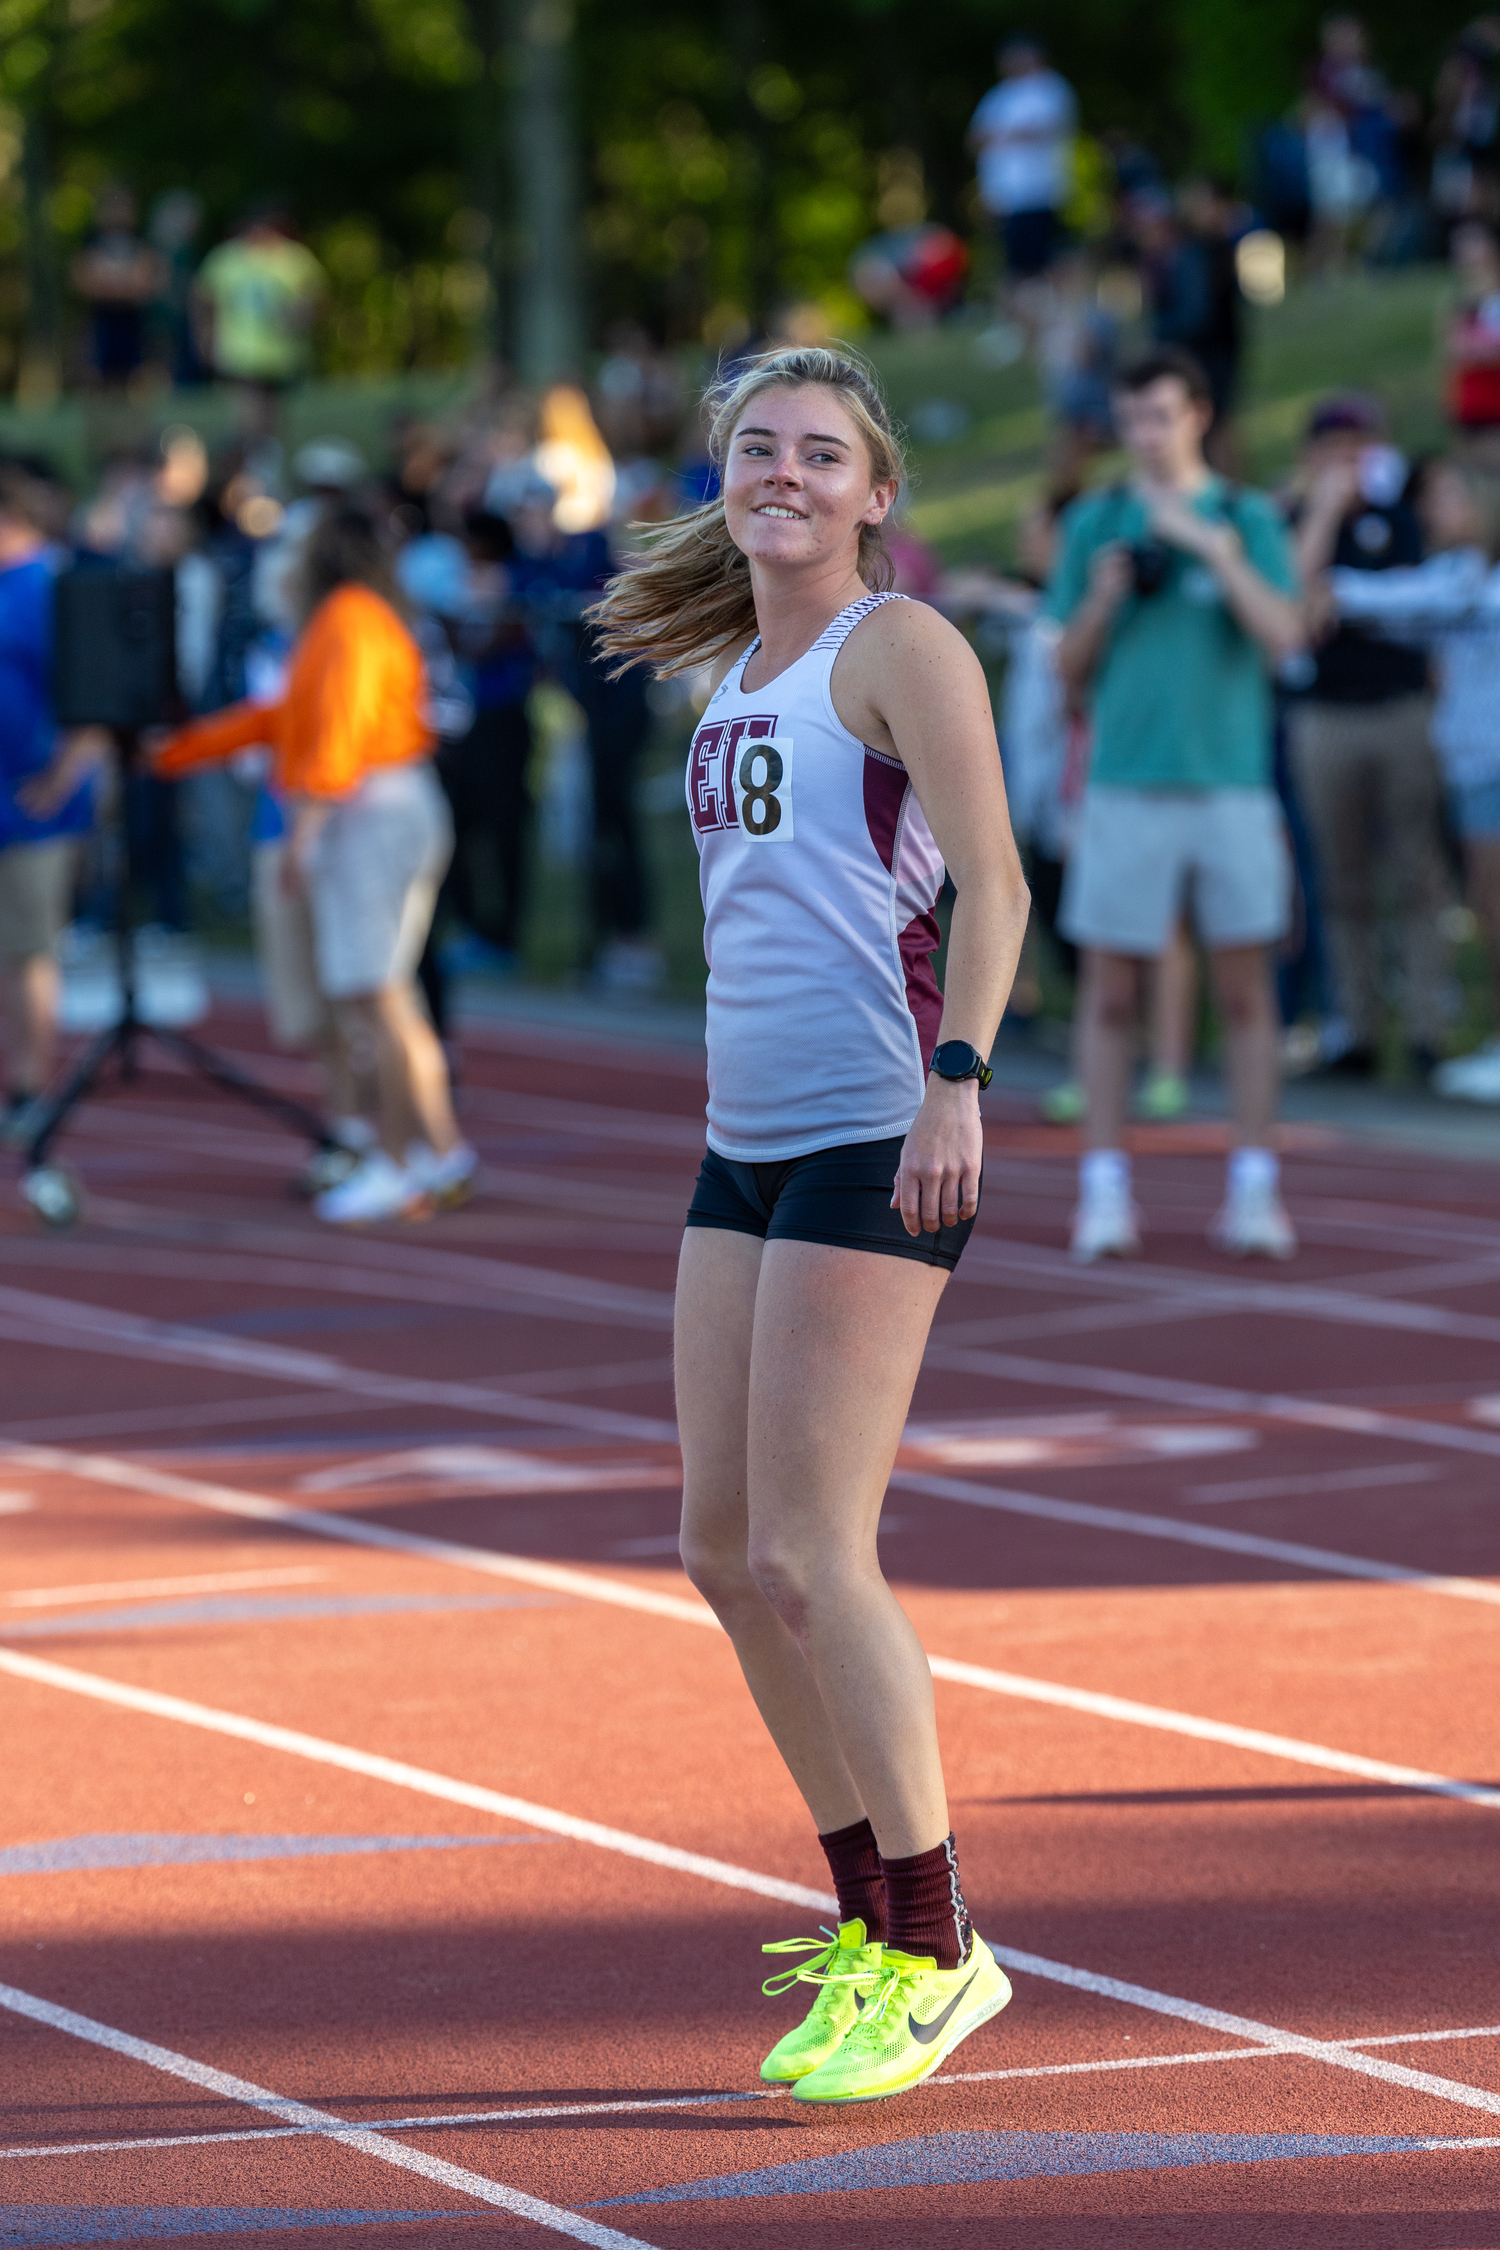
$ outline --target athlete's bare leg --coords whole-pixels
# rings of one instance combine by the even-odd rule
[[[860,1820],[865,1809],[838,1745],[812,1675],[795,1641],[749,1573],[747,1438],[751,1348],[763,1248],[757,1238],[728,1230],[689,1228],[684,1236],[676,1297],[675,1374],[684,1471],[681,1553],[689,1577],[711,1604],[730,1637],[754,1700],[819,1829],[826,1834]]]
[[[881,1575],[875,1546],[879,1513],[945,1271],[915,1261],[801,1242],[759,1243],[727,1231],[690,1228],[684,1244],[678,1290],[678,1393],[685,1468],[683,1550],[686,1567],[729,1631],[754,1698],[821,1832],[847,1826],[867,1813],[886,1859],[929,1850],[949,1832],[930,1673],[915,1631]]]

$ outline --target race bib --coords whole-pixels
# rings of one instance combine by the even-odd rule
[[[734,785],[741,829],[747,840],[753,843],[784,843],[793,840],[793,743],[789,737],[742,740],[734,769]]]

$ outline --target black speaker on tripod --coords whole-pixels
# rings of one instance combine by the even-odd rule
[[[65,728],[99,724],[128,735],[182,716],[177,678],[175,573],[169,568],[129,568],[86,561],[59,575],[55,588],[54,705],[58,724]]]
[[[177,682],[175,572],[87,560],[58,575],[55,591],[54,709],[60,728],[98,726],[110,730],[119,767],[120,797],[140,754],[140,736],[146,729],[176,722],[186,716]],[[315,1111],[266,1087],[181,1030],[147,1022],[138,1013],[131,875],[123,819],[115,923],[122,1005],[116,1021],[91,1041],[56,1088],[41,1096],[28,1120],[23,1150],[23,1193],[43,1223],[59,1228],[72,1224],[81,1211],[81,1188],[69,1172],[48,1160],[52,1144],[73,1108],[90,1093],[110,1059],[117,1057],[125,1080],[136,1076],[138,1042],[148,1036],[212,1083],[275,1116],[322,1151],[337,1152],[339,1145]]]

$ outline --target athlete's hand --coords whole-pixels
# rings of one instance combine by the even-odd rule
[[[978,1208],[983,1152],[983,1139],[976,1080],[953,1082],[930,1075],[922,1106],[905,1139],[890,1206],[899,1209],[907,1232],[913,1237],[974,1217]]]

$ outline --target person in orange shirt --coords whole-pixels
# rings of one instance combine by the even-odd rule
[[[450,814],[430,762],[435,740],[426,717],[422,654],[400,614],[400,598],[375,526],[362,509],[337,505],[315,527],[304,551],[300,606],[307,621],[294,650],[282,702],[245,702],[187,725],[156,746],[155,770],[170,776],[254,745],[269,745],[274,755],[273,785],[288,817],[281,876],[290,891],[303,890],[310,908],[319,988],[375,1056],[381,1141],[347,1178],[315,1199],[317,1216],[337,1224],[424,1216],[440,1205],[463,1200],[472,1189],[478,1158],[457,1132],[443,1050],[420,1004],[414,974],[454,842]]]

